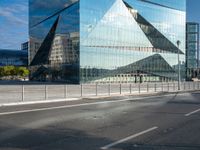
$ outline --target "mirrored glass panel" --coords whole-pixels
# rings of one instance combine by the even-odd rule
[[[178,62],[177,57],[178,51],[181,55],[181,65],[184,66],[185,62],[185,0],[174,0],[176,1],[168,0],[121,0],[103,0],[99,1],[87,0],[81,0],[80,4],[80,77],[82,82],[121,82],[123,79],[123,82],[137,82],[140,77],[151,80],[157,81],[166,80],[176,80],[177,76]],[[177,40],[181,40],[181,45],[177,45]],[[183,71],[186,68],[182,67]]]
[[[29,27],[30,41],[30,51],[29,62],[31,69],[31,79],[36,80],[45,80],[61,82],[79,83],[79,36],[79,0],[63,0],[57,1],[47,0],[43,1],[33,0],[29,0],[30,9],[29,13],[30,19]]]

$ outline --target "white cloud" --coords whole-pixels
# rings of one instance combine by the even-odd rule
[[[19,0],[20,1],[16,0],[17,2],[17,3],[0,5],[0,38],[1,36],[0,43],[0,50],[1,48],[12,49],[20,49],[20,44],[28,39],[28,1],[24,3],[23,3]]]
[[[8,21],[9,23],[22,24],[26,25],[28,24],[28,20],[24,17],[27,16],[29,16],[27,15],[29,14],[25,15],[22,13],[24,12],[28,13],[28,6],[27,6],[23,4],[15,4],[17,5],[12,5],[8,7],[4,7],[0,6],[0,17],[2,17]]]

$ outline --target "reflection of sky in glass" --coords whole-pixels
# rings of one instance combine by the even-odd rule
[[[80,31],[80,63],[81,67],[89,68],[110,69],[116,69],[121,66],[125,66],[156,54],[156,52],[148,51],[142,51],[142,52],[124,48],[122,46],[139,47],[152,47],[152,45],[147,38],[125,5],[122,0],[80,0],[80,10],[79,8],[79,3],[61,13],[59,22],[56,33],[67,34]],[[165,36],[176,45],[176,40],[181,40],[181,50],[184,51],[185,35],[185,12],[181,11],[184,5],[185,4],[177,0],[164,0],[166,1],[150,0],[153,2],[160,3],[160,4],[175,8],[179,8],[179,10],[172,9],[148,3],[143,2],[139,0],[124,0],[127,2],[135,9],[148,21],[155,27]],[[35,12],[30,8],[30,25],[35,24],[67,6],[68,4],[72,3],[72,0],[57,0],[61,3],[50,3],[45,8],[39,9],[46,3],[38,0],[30,0],[35,8]],[[57,16],[55,16],[40,24],[30,30],[31,36],[41,39],[45,39],[44,38],[53,24]],[[172,66],[177,64],[177,54],[167,53],[160,53],[165,60]],[[181,60],[184,60],[185,55],[181,55]],[[100,48],[94,46],[107,46]],[[79,17],[79,10],[81,15]],[[95,47],[87,47],[89,46],[93,46]]]
[[[115,1],[116,0],[99,0],[97,5],[97,1],[93,0],[81,0],[80,3],[80,17],[81,27],[82,25],[81,30],[83,30],[85,29],[86,31],[81,32],[81,36],[87,36],[88,32],[93,29],[102,18],[112,5]]]
[[[156,4],[159,4],[164,6],[169,7],[176,9],[185,11],[186,9],[186,1],[184,0],[144,0],[147,1],[152,2]],[[141,1],[143,0],[139,0]]]
[[[78,4],[74,5],[68,9],[64,10],[61,14],[60,12],[60,17],[58,25],[56,32],[58,34],[68,34],[72,32],[78,32],[79,28],[79,4],[77,3]],[[58,15],[55,16],[45,21],[34,27],[30,28],[30,36],[38,39],[43,40],[47,34],[58,16]],[[35,17],[36,18],[38,17],[34,15],[38,13],[38,11],[45,12],[43,17],[45,18],[49,17],[49,16],[48,12],[46,12],[43,10],[37,9],[37,6],[32,13],[29,14],[33,17],[30,18],[30,24],[32,24],[32,25],[36,22],[37,22],[38,22],[38,19],[36,19],[37,21],[35,21]],[[56,12],[58,9],[56,6],[55,8]],[[33,9],[34,6],[30,7]],[[54,14],[49,14],[51,15],[53,15]],[[53,2],[52,5],[54,4]],[[66,0],[65,1],[66,3]]]
[[[30,29],[29,32],[30,32],[30,36],[38,39],[43,40],[47,35],[47,34],[55,21],[57,16],[54,17],[42,23],[35,27]]]
[[[85,45],[106,46],[130,46],[139,47],[143,44],[143,47],[153,47],[133,17],[130,13],[127,8],[121,0],[117,0],[101,19],[97,24],[90,26],[94,26],[89,28],[89,31],[87,26],[84,26],[81,31],[81,33],[87,33],[87,35],[83,36],[81,36],[81,45]]]
[[[86,67],[107,68],[112,69],[120,66],[124,66],[142,59],[154,54],[156,53],[148,52],[139,52],[131,50],[110,48],[99,48],[95,47],[91,48],[86,47],[85,45],[99,45],[122,46],[138,46],[151,47],[151,44],[149,44],[147,39],[138,27],[137,23],[132,20],[129,16],[127,10],[121,0],[103,0],[99,1],[89,0],[82,0],[80,6],[80,28],[81,52],[80,50],[81,66]],[[177,10],[159,6],[148,3],[142,2],[138,0],[125,0],[145,18],[165,36],[176,45],[176,41],[179,40],[181,41],[181,49],[184,53],[185,49],[184,45],[185,41],[185,12],[179,10],[186,10],[184,1],[177,0],[153,1],[157,3],[160,2],[160,4],[179,9]],[[177,54],[161,53],[164,59],[172,66],[177,64]],[[184,61],[184,54],[181,58],[182,61]]]
[[[80,19],[79,14],[79,4],[78,0],[30,0],[30,21],[29,25],[30,39],[30,61],[34,60],[34,57],[39,63],[40,61],[38,55],[42,54],[48,55],[47,51],[50,51],[49,60],[48,66],[51,66],[52,79],[53,77],[57,80],[63,80],[61,81],[67,80],[74,83],[79,83],[79,33],[79,23]],[[58,16],[59,18],[57,26],[52,26],[56,23]],[[32,71],[36,70],[37,66],[32,70]],[[54,71],[56,70],[56,76]],[[48,32],[51,31],[51,33]]]
[[[90,67],[109,69],[115,69],[121,66],[125,66],[134,62],[142,59],[152,55],[151,53],[143,53],[129,50],[129,51],[117,49],[99,48],[91,48],[81,46],[81,66]]]
[[[175,45],[177,40],[180,40],[182,44],[181,45],[180,47],[183,52],[185,52],[185,30],[186,14],[184,11],[180,11],[167,8],[147,3],[142,2],[138,2],[138,0],[125,0],[130,4],[132,4],[133,8],[138,10],[138,12],[163,34]],[[163,4],[169,4],[177,7],[180,3],[185,6],[185,1],[183,0],[175,0],[177,1],[172,0],[168,0],[163,2],[163,0],[158,0],[155,2]]]
[[[50,16],[55,13],[59,11],[73,3],[79,1],[77,0],[55,0],[52,2],[48,0],[29,0],[29,5],[31,6],[29,10],[29,15],[31,22],[30,21],[30,26],[32,26],[37,23],[45,19],[49,16]]]

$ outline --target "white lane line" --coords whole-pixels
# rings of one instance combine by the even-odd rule
[[[0,116],[4,115],[8,115],[17,114],[24,113],[35,112],[39,111],[54,110],[56,109],[71,108],[75,107],[88,106],[102,104],[115,103],[129,101],[141,100],[145,99],[158,98],[172,96],[174,96],[174,94],[170,94],[168,95],[153,96],[147,97],[142,97],[131,99],[129,99],[116,100],[108,101],[96,102],[90,103],[78,104],[72,105],[52,107],[46,108],[33,109],[25,110],[16,111],[8,112],[0,113]],[[181,95],[183,94],[178,94]]]
[[[143,135],[159,128],[155,126],[156,127],[153,127],[144,131],[138,133],[125,138],[115,142],[107,145],[103,147],[101,147],[102,150],[106,150],[112,147],[127,141],[135,138],[139,136]]]
[[[186,117],[190,116],[196,113],[200,112],[200,109],[198,109],[196,110],[191,112],[187,114],[185,114]]]

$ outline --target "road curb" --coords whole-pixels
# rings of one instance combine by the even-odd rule
[[[13,106],[22,105],[20,106],[25,105],[38,104],[53,103],[61,102],[76,101],[83,99],[81,98],[70,98],[66,99],[58,99],[46,100],[34,101],[22,102],[8,103],[4,104],[0,104],[0,107],[9,106]]]

